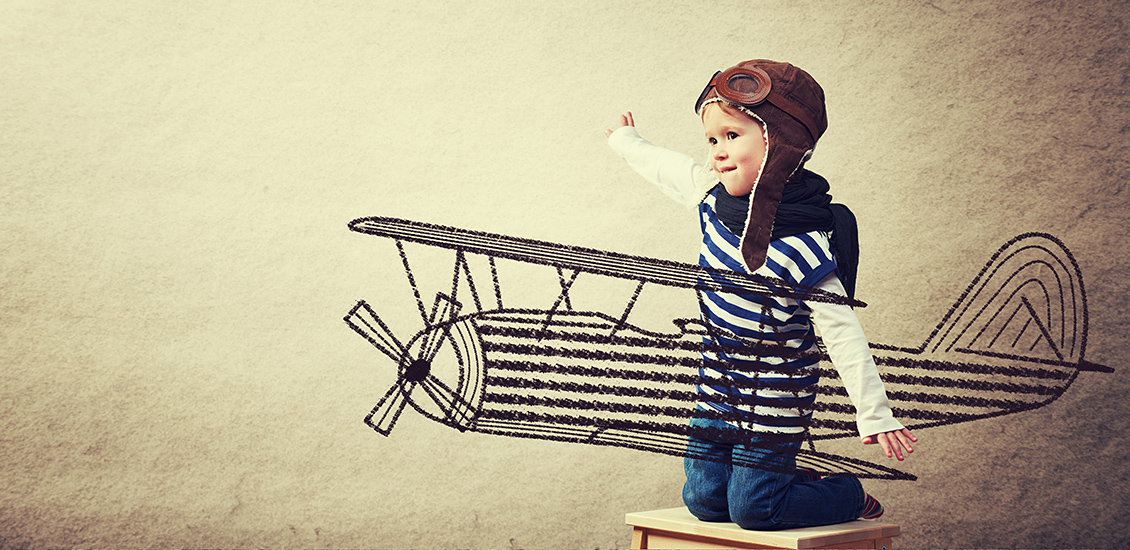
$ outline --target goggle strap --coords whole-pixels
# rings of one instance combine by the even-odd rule
[[[774,91],[771,90],[766,100],[775,106],[779,108],[806,126],[815,144],[820,134],[817,124],[806,112],[797,105]]]
[[[715,85],[715,80],[722,71],[716,71],[700,95],[695,105],[696,114],[698,114],[707,96],[714,87]]]

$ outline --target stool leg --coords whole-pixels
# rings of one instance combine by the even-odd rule
[[[636,526],[633,531],[633,541],[632,539],[631,549],[636,550],[643,550],[648,548],[647,543],[647,531],[644,529]]]

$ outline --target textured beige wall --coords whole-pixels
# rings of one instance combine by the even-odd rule
[[[753,56],[790,60],[814,74],[828,92],[830,128],[810,166],[830,178],[836,198],[851,205],[862,223],[861,318],[873,340],[918,345],[996,247],[1022,231],[1045,231],[1062,239],[1078,258],[1090,300],[1089,359],[1118,369],[1112,374],[1084,373],[1062,398],[1042,410],[926,431],[907,468],[920,481],[868,483],[903,529],[899,547],[1108,547],[1125,546],[1130,320],[1126,309],[1129,211],[1127,8],[1123,2],[975,2],[969,1],[483,2],[279,1],[158,3],[129,0],[88,3],[7,0],[0,30],[0,548],[350,547],[611,548],[629,545],[623,513],[679,505],[680,459],[632,451],[462,433],[407,413],[388,439],[371,432],[360,420],[394,380],[394,369],[340,321],[357,298],[380,304],[398,334],[412,334],[419,324],[390,241],[348,232],[345,223],[359,216],[391,216],[692,262],[698,230],[694,218],[635,176],[605,145],[602,130],[631,108],[646,138],[697,155],[706,153],[692,104],[711,72]],[[878,460],[876,450],[841,441],[826,450]]]

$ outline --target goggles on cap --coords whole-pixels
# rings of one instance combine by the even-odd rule
[[[815,121],[797,105],[779,94],[773,92],[771,78],[763,69],[756,67],[745,67],[738,65],[725,70],[716,72],[699,97],[694,107],[697,114],[713,89],[720,97],[728,102],[748,108],[752,108],[766,101],[782,110],[806,126],[814,141],[818,139],[821,133]]]
[[[728,101],[748,107],[756,106],[767,98],[771,90],[771,79],[764,70],[754,67],[749,68],[736,66],[723,71],[716,72],[699,97],[695,105],[695,111],[698,112],[712,89],[716,90],[719,96]]]

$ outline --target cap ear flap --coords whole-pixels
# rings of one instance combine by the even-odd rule
[[[767,151],[762,170],[750,198],[750,210],[746,229],[742,237],[740,250],[747,267],[751,273],[762,267],[766,260],[777,210],[786,184],[807,158],[811,147],[811,141],[804,125],[770,102],[766,102],[753,110],[765,129]]]
[[[765,262],[770,241],[775,215],[781,199],[785,181],[778,178],[767,179],[763,177],[758,183],[753,192],[750,202],[750,210],[747,227],[741,241],[741,253],[748,269],[752,273],[761,267]]]

